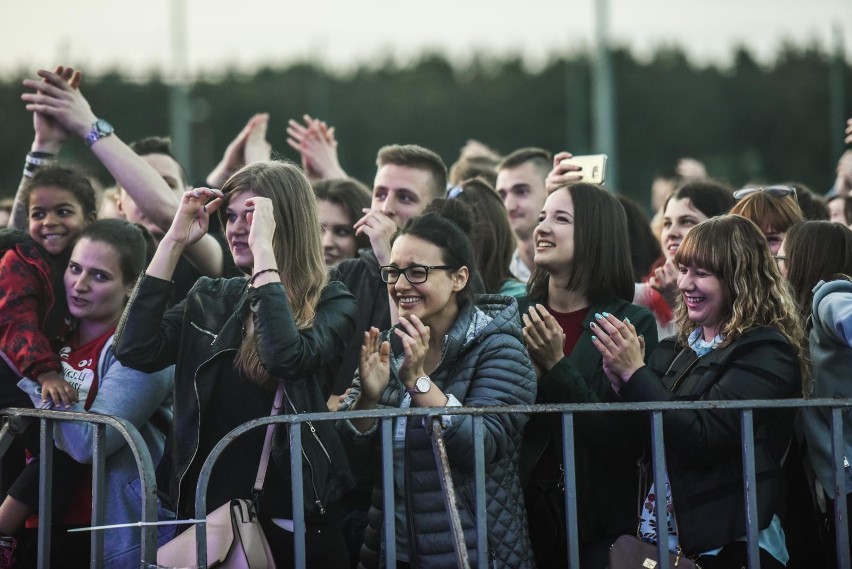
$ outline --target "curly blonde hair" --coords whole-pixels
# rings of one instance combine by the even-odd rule
[[[721,346],[730,344],[751,329],[764,326],[774,328],[784,335],[793,347],[800,365],[803,381],[803,392],[807,393],[810,387],[804,326],[790,285],[780,272],[764,235],[755,223],[739,215],[725,215],[704,221],[693,228],[680,244],[674,259],[678,265],[703,268],[721,280],[728,306],[720,332],[724,339]],[[677,299],[676,316],[679,342],[685,346],[689,335],[696,327],[689,319],[687,309],[681,296]]]

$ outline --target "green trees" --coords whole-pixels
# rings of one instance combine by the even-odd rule
[[[537,145],[556,151],[563,148],[578,153],[590,152],[589,59],[583,53],[550,62],[541,69],[527,70],[518,59],[496,60],[480,55],[464,67],[452,65],[441,55],[427,54],[406,68],[389,61],[363,66],[349,75],[332,74],[308,62],[282,68],[265,68],[250,76],[233,72],[217,80],[198,80],[192,87],[193,155],[189,171],[199,183],[252,113],[263,110],[272,113],[268,138],[279,155],[297,160],[285,142],[285,122],[307,112],[336,126],[342,165],[351,175],[371,183],[376,149],[387,143],[418,143],[438,151],[450,165],[467,138],[476,138],[505,153],[522,146]],[[712,174],[733,182],[798,180],[822,193],[832,184],[834,163],[829,130],[829,56],[816,48],[784,46],[771,65],[759,65],[746,50],[737,50],[729,67],[695,66],[677,49],[665,48],[643,61],[624,49],[614,51],[621,191],[645,204],[654,173],[673,166],[679,157],[690,156],[704,161]],[[140,84],[111,73],[97,78],[87,74],[82,85],[96,112],[110,120],[124,140],[168,132],[168,87],[158,76]],[[20,178],[20,169],[32,135],[31,119],[20,101],[20,77],[0,82],[0,196],[11,196]],[[84,163],[108,182],[81,143],[69,144],[63,156]],[[852,116],[852,89],[847,89],[846,116]],[[852,70],[847,64],[845,80],[848,86]]]

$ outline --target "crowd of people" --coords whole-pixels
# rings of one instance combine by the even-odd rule
[[[471,141],[450,169],[435,152],[414,144],[391,144],[378,150],[373,188],[347,176],[338,158],[334,127],[307,115],[287,124],[288,143],[302,164],[271,160],[267,113],[253,115],[202,184],[194,187],[164,138],[151,137],[128,144],[88,105],[79,71],[61,66],[25,81],[24,103],[33,116],[34,139],[0,241],[0,407],[40,407],[114,415],[128,420],[141,432],[157,468],[161,520],[192,519],[200,467],[221,438],[243,423],[268,415],[279,386],[284,392],[283,413],[329,412],[329,419],[302,425],[307,567],[450,567],[455,565],[454,539],[432,446],[430,421],[395,417],[392,433],[394,512],[386,514],[380,456],[383,439],[377,419],[334,419],[339,411],[438,407],[468,556],[496,567],[567,567],[564,447],[573,452],[580,567],[605,569],[611,546],[621,534],[637,535],[712,569],[747,566],[740,413],[716,408],[665,412],[665,477],[650,476],[650,416],[640,412],[583,412],[574,417],[574,441],[564,441],[561,415],[514,413],[484,416],[485,489],[476,489],[473,419],[451,409],[534,404],[847,397],[852,349],[852,149],[840,158],[833,190],[821,197],[799,183],[735,186],[710,178],[699,161],[683,160],[674,176],[655,179],[652,211],[587,180],[568,152],[526,147],[504,155]],[[845,468],[847,496],[836,495],[829,408],[773,408],[754,413],[758,542],[761,567],[831,567],[835,559],[834,503],[842,499],[852,509],[852,470]],[[227,449],[213,470],[206,499],[210,511],[235,497],[253,500],[278,567],[292,567],[294,550],[289,438],[280,428],[272,441],[272,460],[260,498],[252,492],[265,433],[253,430]],[[19,541],[38,520],[39,440],[36,426],[28,427],[3,458],[0,515],[0,567],[29,566],[36,552]],[[55,430],[53,517],[58,528],[90,526],[92,426],[68,421]],[[124,439],[108,428],[105,521],[111,525],[140,521],[139,473]],[[90,178],[56,156],[73,137],[81,139],[115,179],[115,187],[97,192]],[[139,566],[140,529],[124,527],[105,530],[104,566]],[[54,541],[54,566],[87,565],[88,535],[64,533]],[[487,541],[477,541],[476,491],[484,491]],[[666,531],[656,525],[657,504],[665,501]],[[852,425],[846,425],[843,454],[852,453]],[[395,544],[385,543],[384,523],[392,518]],[[174,537],[177,526],[161,526],[160,544]]]

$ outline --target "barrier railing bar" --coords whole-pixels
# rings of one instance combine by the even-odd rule
[[[477,541],[479,553],[477,563],[479,569],[488,569],[489,557],[481,543],[490,546],[488,539],[485,478],[484,439],[485,430],[484,425],[484,417],[476,415],[473,420],[474,454],[474,476]]]
[[[850,568],[850,554],[848,524],[848,516],[846,494],[846,472],[848,459],[845,455],[845,445],[842,418],[842,409],[834,407],[831,411],[832,453],[835,468],[834,475],[835,480],[834,497],[834,513],[827,512],[828,516],[834,514],[836,532],[835,537],[838,567]]]
[[[393,428],[395,420],[391,418],[381,418],[382,477],[383,497],[383,524],[385,560],[385,565],[390,569],[396,569],[396,564],[395,506],[394,491],[393,450]]]
[[[29,417],[41,420],[40,440],[42,456],[47,456],[52,463],[53,455],[53,421],[70,421],[110,426],[119,432],[127,443],[139,470],[140,490],[142,494],[142,521],[141,536],[142,564],[157,562],[157,527],[146,523],[157,521],[157,488],[154,478],[154,465],[144,439],[130,421],[109,415],[41,409],[31,409],[20,407],[11,407],[0,410],[0,415],[5,415],[9,426],[14,422],[20,423],[22,418]],[[48,566],[50,550],[50,532],[46,532],[47,539],[42,541],[42,528],[47,529],[51,526],[43,521],[51,518],[49,506],[51,502],[51,496],[46,493],[45,478],[53,472],[52,464],[41,462],[42,479],[39,483],[40,496],[46,496],[46,499],[39,499],[39,567]],[[5,452],[9,445],[4,445],[0,450]],[[49,452],[43,452],[46,445]],[[48,511],[41,511],[47,505]],[[98,566],[103,565],[99,558]]]
[[[655,520],[658,534],[657,546],[658,556],[658,569],[669,569],[669,543],[665,481],[667,476],[666,469],[664,433],[664,427],[662,411],[652,411],[651,421],[652,439],[652,469],[656,502]],[[647,490],[643,487],[642,492]]]
[[[433,450],[439,471],[439,478],[446,511],[450,520],[450,525],[453,536],[453,545],[456,556],[456,566],[460,569],[470,569],[469,558],[461,522],[458,511],[458,501],[447,454],[443,433],[442,420],[440,416],[434,416],[431,421]],[[480,557],[487,553],[487,543],[483,546],[480,542],[477,547]]]
[[[572,413],[563,413],[562,418],[562,441],[564,489],[564,504],[566,515],[566,533],[568,562],[570,568],[579,568],[579,542],[577,516],[577,493],[575,471],[575,460],[573,451],[574,441],[574,422]]]
[[[306,565],[306,551],[305,538],[306,534],[304,510],[304,482],[302,465],[303,445],[301,424],[298,423],[289,427],[290,455],[290,461],[293,501],[294,543],[294,561],[296,569],[304,569]]]
[[[578,412],[618,411],[622,412],[651,411],[653,421],[657,422],[652,433],[655,444],[653,462],[655,479],[664,472],[664,452],[664,444],[662,438],[662,411],[667,410],[690,409],[737,409],[832,408],[836,413],[852,408],[852,399],[788,399],[780,400],[691,401],[624,403],[521,405],[467,408],[463,407],[453,408],[452,415],[472,415],[474,419],[493,414],[528,413],[562,413],[563,417]],[[378,409],[363,411],[347,411],[307,413],[258,418],[234,429],[215,447],[206,460],[199,477],[198,492],[206,492],[207,479],[213,464],[230,441],[247,430],[275,422],[294,424],[310,421],[332,421],[368,418],[380,419],[382,426],[382,436],[383,448],[392,448],[392,430],[393,420],[398,417],[420,417],[446,413],[446,408]],[[573,478],[573,468],[566,462],[566,514],[568,521],[569,556],[572,546],[576,546],[576,487]],[[395,556],[390,556],[391,548],[395,554],[395,537],[387,522],[385,528],[385,550],[387,567],[395,566]],[[392,461],[388,461],[383,449],[383,471],[386,482],[391,484],[391,491],[385,486],[385,500],[392,496]],[[573,462],[573,443],[573,423],[571,423],[571,438],[564,437],[565,460]],[[660,569],[668,565],[668,556],[662,555],[660,562]],[[579,566],[577,559],[569,557],[570,568]],[[666,553],[668,544],[662,544],[660,553]],[[206,528],[199,526],[198,535],[203,535]],[[574,491],[573,500],[567,496],[568,491]],[[836,508],[837,516],[841,515],[837,508],[846,509],[844,504]],[[197,497],[196,504],[197,509],[202,500]],[[393,510],[385,508],[385,516]],[[563,418],[563,434],[565,430],[565,418]],[[840,523],[845,523],[845,514]],[[386,474],[390,467],[390,478]],[[664,520],[661,527],[667,527]],[[841,567],[849,567],[844,562]],[[477,489],[481,484],[477,480]]]
[[[157,527],[147,523],[157,521],[157,497],[153,462],[144,440],[136,428],[127,420],[107,415],[87,413],[24,408],[0,408],[0,414],[6,417],[8,427],[26,417],[39,419],[41,424],[40,442],[42,459],[42,474],[39,486],[40,496],[48,496],[45,486],[48,476],[52,488],[52,465],[44,462],[45,455],[52,464],[53,436],[53,421],[63,421],[84,422],[112,427],[123,436],[134,457],[139,473],[142,501],[141,556],[141,565],[156,563],[157,539]],[[50,533],[41,531],[51,526],[44,521],[51,518],[50,505],[52,500],[40,499],[39,513],[40,519],[38,542],[39,567],[49,567]],[[3,443],[0,447],[0,458],[9,446]],[[47,507],[47,511],[42,511],[42,507]],[[102,451],[100,456],[106,457]]]
[[[53,421],[42,419],[40,423],[40,447],[39,458],[40,462],[39,499],[38,513],[39,517],[38,538],[38,568],[50,568],[50,560],[52,532],[52,511],[53,455]]]
[[[749,410],[741,410],[741,435],[744,485],[743,483],[744,501],[746,509],[746,531],[748,563],[750,567],[760,567],[759,557],[758,534],[757,491],[754,449],[755,451],[754,438],[753,411]]]
[[[91,526],[99,526],[104,524],[105,512],[105,462],[106,458],[105,445],[105,424],[95,424],[93,431],[92,477],[92,503]],[[90,538],[90,567],[94,569],[100,566],[103,559],[104,533],[100,531],[92,531]]]

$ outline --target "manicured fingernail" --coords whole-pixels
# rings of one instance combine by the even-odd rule
[[[592,334],[591,338],[593,342],[598,341],[598,340],[597,336],[593,335]]]
[[[603,312],[604,317],[608,317],[611,315],[607,312]]]
[[[593,328],[597,328],[597,326],[595,322],[590,322],[590,326]]]
[[[603,315],[599,313],[595,313],[595,318],[598,319],[602,319],[603,317]]]
[[[629,318],[625,317],[624,322],[628,324],[630,324],[630,322]]]

